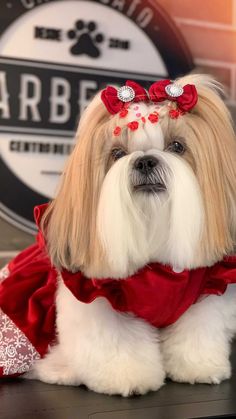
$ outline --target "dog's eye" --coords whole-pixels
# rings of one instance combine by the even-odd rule
[[[124,150],[120,148],[113,148],[111,154],[114,161],[115,159],[115,161],[125,156],[126,156],[126,154],[125,150]]]
[[[178,141],[174,141],[168,145],[167,150],[168,151],[169,151],[182,155],[186,150],[185,146],[180,142]]]

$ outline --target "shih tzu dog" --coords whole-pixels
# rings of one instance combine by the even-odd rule
[[[166,376],[175,381],[191,383],[218,383],[230,377],[230,343],[236,330],[236,259],[233,254],[236,236],[236,143],[229,113],[220,96],[220,85],[206,75],[190,75],[173,82],[166,80],[153,83],[148,92],[135,82],[129,81],[119,89],[109,86],[94,98],[83,115],[78,128],[76,145],[67,163],[56,199],[46,208],[37,210],[36,216],[41,229],[37,245],[41,250],[30,250],[19,269],[20,259],[6,269],[2,285],[11,279],[18,264],[18,271],[25,271],[26,262],[30,264],[32,272],[50,272],[50,284],[55,304],[56,318],[56,333],[48,339],[44,348],[36,345],[33,334],[21,329],[37,351],[26,375],[49,383],[76,385],[84,384],[96,392],[127,396],[133,393],[143,394],[151,390],[158,390],[163,384]],[[3,314],[20,327],[7,309],[1,304]],[[44,339],[44,330],[42,326],[37,337]]]

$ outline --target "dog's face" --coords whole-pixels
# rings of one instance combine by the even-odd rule
[[[155,261],[169,264],[176,269],[189,268],[211,264],[220,259],[227,253],[232,252],[235,241],[236,201],[236,144],[228,113],[221,99],[214,90],[214,83],[204,76],[189,76],[178,81],[179,84],[195,83],[198,93],[198,101],[196,106],[189,112],[176,118],[170,118],[170,102],[157,105],[140,102],[129,106],[127,115],[123,116],[109,114],[98,95],[91,103],[81,121],[78,131],[78,141],[67,165],[59,194],[49,209],[47,216],[48,242],[49,251],[54,263],[64,266],[71,270],[82,269],[87,275],[100,277],[104,276],[123,277],[134,272],[146,264]],[[138,121],[138,129],[128,123]],[[158,121],[149,117],[158,114]]]

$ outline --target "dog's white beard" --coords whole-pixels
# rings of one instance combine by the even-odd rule
[[[107,174],[103,184],[99,203],[97,223],[98,232],[111,269],[109,275],[116,277],[125,277],[150,262],[159,262],[169,264],[174,267],[180,269],[196,267],[198,262],[198,254],[204,219],[204,211],[200,189],[196,178],[187,163],[172,154],[150,149],[147,153],[136,152],[117,161]],[[167,191],[154,194],[132,191],[131,178],[131,173],[134,160],[145,154],[155,156],[162,161],[167,173]]]

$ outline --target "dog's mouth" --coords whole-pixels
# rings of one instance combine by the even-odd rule
[[[136,185],[133,185],[134,190],[138,192],[139,191],[150,193],[152,193],[163,192],[167,190],[166,185],[163,183],[158,182],[156,183],[144,183]]]

